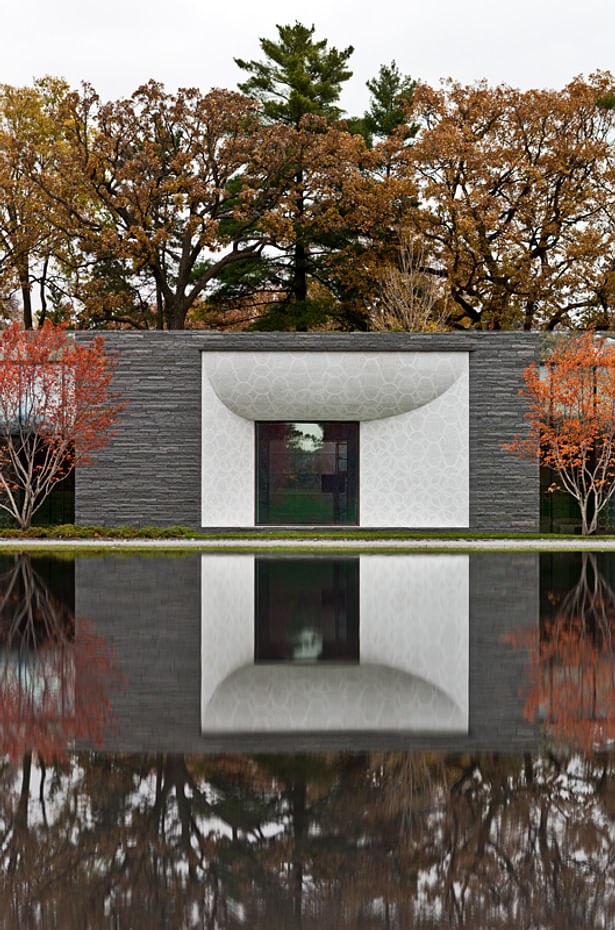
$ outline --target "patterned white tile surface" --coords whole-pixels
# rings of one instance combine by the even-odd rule
[[[203,354],[204,373],[215,394],[228,409],[248,420],[354,420],[365,421],[398,415],[428,404],[449,389],[467,368],[467,353],[419,352],[207,352]]]
[[[356,666],[254,665],[254,556],[202,556],[202,633],[201,722],[203,732],[259,732],[361,730],[375,729],[467,733],[469,710],[469,559],[467,555],[439,556],[422,555],[360,556],[360,664]]]
[[[384,527],[467,527],[469,520],[469,359],[468,353],[213,352],[203,353],[202,404],[202,519],[204,526],[252,527],[255,517],[255,479],[254,420],[306,421],[321,420],[360,421],[360,525]]]

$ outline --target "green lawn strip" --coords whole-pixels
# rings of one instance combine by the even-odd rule
[[[151,526],[137,528],[129,526],[109,527],[71,525],[39,526],[23,530],[12,528],[0,528],[0,539],[70,539],[74,540],[117,539],[193,539],[206,541],[211,540],[326,540],[330,539],[349,540],[418,540],[423,539],[457,540],[462,539],[473,540],[579,540],[584,538],[576,534],[552,534],[509,532],[497,532],[489,533],[459,530],[449,531],[342,529],[319,529],[265,530],[195,531],[183,526],[159,528]],[[594,540],[615,540],[615,535],[592,536]]]
[[[212,555],[235,554],[258,554],[260,558],[272,555],[292,555],[312,554],[327,557],[331,555],[398,555],[423,553],[428,554],[470,554],[473,550],[463,548],[452,550],[443,546],[431,549],[410,546],[401,548],[391,547],[351,549],[342,545],[324,549],[315,545],[310,545],[291,547],[281,545],[269,547],[265,550],[254,550],[236,546],[208,546],[203,549],[170,549],[166,548],[144,549],[138,546],[112,548],[104,547],[81,547],[77,544],[68,548],[55,551],[52,547],[42,548],[29,548],[25,551],[29,556],[36,557],[52,556],[68,560],[75,558],[93,558],[102,556],[125,557],[138,556],[155,558],[159,556],[184,557],[202,554]],[[0,543],[0,554],[14,554],[15,550],[6,548]],[[509,550],[489,550],[491,551],[509,551]]]
[[[31,557],[36,558],[44,557],[69,561],[77,558],[95,558],[103,556],[110,557],[132,557],[136,555],[148,558],[154,558],[160,556],[166,556],[176,558],[185,558],[192,555],[199,556],[200,550],[192,548],[168,548],[164,547],[146,548],[138,545],[110,547],[106,546],[90,546],[80,545],[78,540],[71,546],[54,547],[53,543],[45,547],[38,547],[34,545],[28,545],[21,550],[13,546],[4,545],[0,538],[0,555],[26,554]],[[217,551],[227,551],[219,546]]]

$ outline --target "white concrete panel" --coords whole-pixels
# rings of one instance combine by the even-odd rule
[[[254,555],[232,555],[216,554],[202,556],[201,563],[201,694],[202,706],[207,706],[220,682],[254,659]]]
[[[202,385],[202,426],[201,439],[202,457],[201,462],[202,478],[201,517],[203,526],[218,527],[242,527],[253,526],[255,521],[255,453],[254,422],[244,419],[233,412],[221,402],[212,388],[203,370]]]
[[[416,555],[366,555],[360,558],[360,638],[361,660],[402,669],[407,673],[427,680],[446,694],[461,711],[467,726],[469,710],[469,555]]]
[[[382,729],[430,732],[467,732],[469,713],[469,559],[467,555],[441,556],[422,555],[360,556],[360,663],[356,666],[272,664],[254,664],[254,556],[203,556],[201,725],[204,732],[287,732]]]
[[[203,352],[204,371],[211,386],[222,403],[239,416],[253,420],[334,420],[365,421],[398,415],[425,405],[449,389],[467,368],[467,353],[425,352],[296,352]]]
[[[469,523],[469,366],[465,355],[465,370],[446,392],[426,405],[399,416],[362,423],[360,430],[360,522],[362,526],[391,527],[467,527]]]

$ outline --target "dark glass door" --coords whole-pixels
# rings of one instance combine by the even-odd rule
[[[358,422],[263,422],[257,424],[257,523],[282,525],[305,524],[358,524]]]

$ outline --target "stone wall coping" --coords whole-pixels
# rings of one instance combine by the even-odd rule
[[[539,333],[512,330],[500,332],[405,333],[225,333],[193,330],[163,331],[149,330],[144,332],[126,331],[104,332],[105,339],[162,340],[169,338],[191,341],[199,351],[299,351],[393,352],[397,351],[448,352],[473,352],[481,348],[480,342],[508,341],[539,342]],[[79,331],[79,338],[87,338],[100,333]]]

